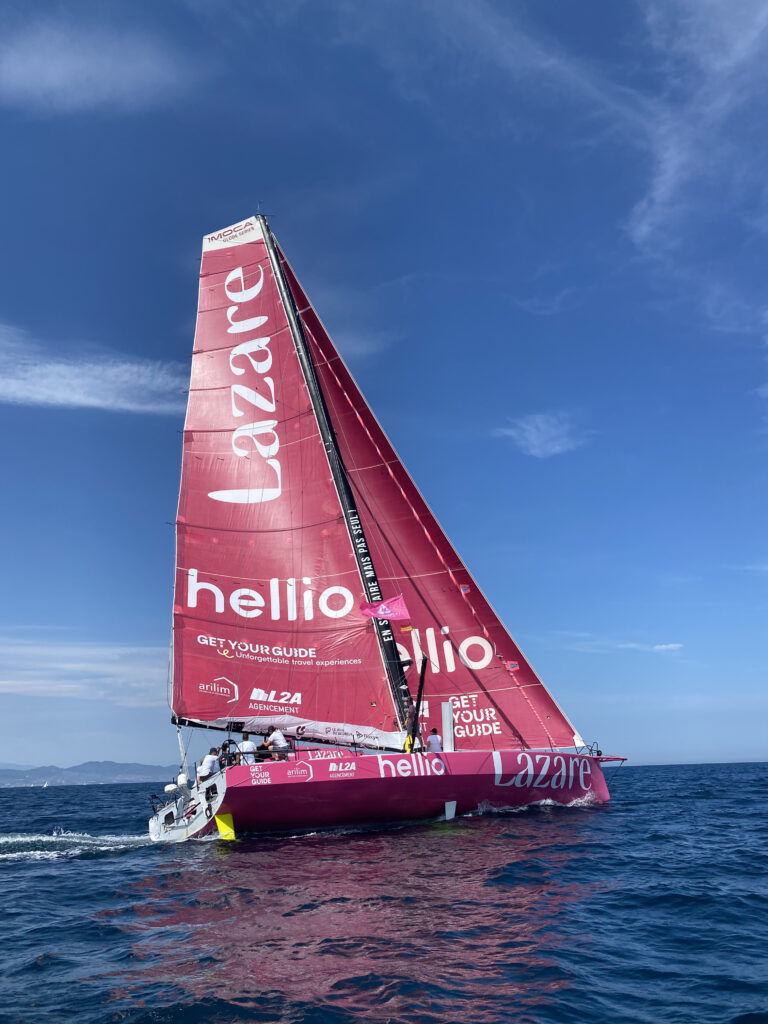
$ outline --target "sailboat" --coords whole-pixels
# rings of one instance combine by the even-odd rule
[[[363,397],[265,220],[260,214],[204,237],[177,520],[170,705],[183,763],[148,824],[152,840],[171,842],[214,833],[227,840],[249,833],[437,818],[541,803],[607,802],[602,753],[586,744],[532,668],[454,549]],[[201,780],[191,776],[184,754],[181,727],[206,728],[239,739],[242,732],[263,736],[275,726],[287,747],[245,754]]]

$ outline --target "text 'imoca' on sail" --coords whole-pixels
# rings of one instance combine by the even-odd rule
[[[184,771],[149,824],[154,839],[176,840],[218,829],[224,837],[252,831],[433,817],[540,801],[608,800],[599,756],[590,751],[534,672],[458,556],[367,404],[272,235],[266,219],[261,215],[205,237],[177,519],[171,706],[175,724],[263,735],[273,726],[290,740],[290,752],[241,756],[197,784]]]

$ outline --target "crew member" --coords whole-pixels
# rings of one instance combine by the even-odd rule
[[[427,752],[436,753],[442,752],[442,738],[438,733],[436,728],[432,728],[426,739],[426,746]]]
[[[222,770],[235,764],[236,764],[238,755],[235,751],[231,750],[229,741],[225,741],[221,746],[219,758],[219,765]]]
[[[416,740],[417,738],[422,746],[416,715],[416,706],[411,696],[409,695],[405,711],[405,726],[407,735],[405,745],[405,751],[409,753],[413,751]]]
[[[197,777],[198,784],[204,783],[214,774],[219,770],[219,762],[218,758],[219,750],[217,747],[211,747],[209,752],[203,759],[198,770]]]
[[[273,726],[271,726],[268,731],[265,742],[267,746],[272,752],[272,760],[283,760],[287,759],[287,754],[291,747],[280,730]]]
[[[257,748],[255,744],[250,740],[248,732],[243,732],[241,741],[238,745],[238,750],[241,756],[241,764],[254,764],[256,760],[255,753]]]

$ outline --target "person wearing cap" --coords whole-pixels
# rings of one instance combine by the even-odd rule
[[[265,741],[266,745],[272,752],[272,759],[275,760],[287,759],[287,754],[290,749],[290,745],[285,738],[282,732],[274,726],[270,726]]]
[[[214,774],[219,770],[219,763],[218,759],[219,749],[216,747],[212,747],[207,755],[204,757],[198,770],[197,777],[198,784],[204,783]]]
[[[221,746],[219,758],[219,767],[223,770],[237,763],[238,754],[230,749],[230,741],[225,741]]]

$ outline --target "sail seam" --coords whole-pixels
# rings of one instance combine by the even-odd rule
[[[192,615],[187,610],[182,611],[178,605],[174,607],[174,614],[178,615],[183,614],[185,618],[198,623],[207,623],[221,628],[222,624],[219,620],[204,616]],[[281,627],[274,621],[270,621],[270,632],[275,633],[277,635],[284,634],[289,637],[294,635],[294,631],[295,621],[286,627]],[[332,636],[334,631],[332,623],[327,626],[320,625],[319,621],[314,621],[314,632],[319,635],[328,634]],[[239,627],[247,633],[249,628],[246,626]],[[364,631],[365,627],[361,625],[360,632]],[[241,664],[239,668],[245,668]],[[350,664],[355,663],[350,660]]]
[[[218,571],[212,578],[217,579],[247,580],[251,582],[255,582],[268,583],[272,578],[277,579],[281,582],[286,582],[290,579],[294,579],[296,577],[269,577],[265,578],[250,576],[241,573],[236,576],[227,574]],[[335,579],[352,574],[357,575],[356,570],[344,570],[337,573],[327,573],[323,575],[316,575],[312,579]],[[188,572],[190,567],[185,567],[177,564],[178,569],[183,572]]]
[[[214,533],[242,533],[242,530],[236,527],[210,526],[203,523],[198,523],[188,520],[179,520],[176,525]],[[298,532],[309,529],[313,529],[319,526],[324,526],[340,522],[338,516],[332,518],[292,526],[292,532]],[[256,535],[285,532],[284,527],[269,528],[263,527],[250,529],[248,532]]]
[[[493,687],[487,687],[485,692],[492,693],[512,691],[522,688],[516,685],[507,685],[509,686]],[[455,690],[450,693],[431,693],[429,697],[448,697],[455,694]]]
[[[193,450],[188,450],[184,453],[186,458],[201,458],[205,455],[214,456],[221,459],[224,455],[231,456],[231,451],[222,448],[217,451],[213,452],[204,451],[202,454]],[[287,448],[302,443],[306,440],[321,437],[318,433],[304,435],[304,437],[291,441],[290,440],[283,443],[282,447]],[[190,430],[189,433],[204,437],[227,433],[225,429],[217,430]],[[242,457],[243,461],[251,464],[254,460],[248,455]]]
[[[388,461],[382,462],[359,467],[352,467],[350,472],[360,473],[374,468],[378,468],[382,466],[386,466],[391,464],[395,464],[395,460],[390,460]]]
[[[381,578],[391,582],[397,582],[410,579],[419,579],[434,576],[441,576],[445,574],[446,570],[437,570],[439,571],[420,573],[411,573],[385,577]]]
[[[230,351],[231,347],[231,342],[227,345],[214,347],[203,349],[193,349],[192,355],[207,355],[217,352]],[[274,330],[270,334],[270,338],[275,338],[286,330],[290,332],[290,326],[286,325],[285,327],[280,327]]]

